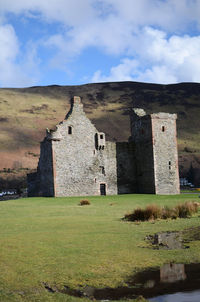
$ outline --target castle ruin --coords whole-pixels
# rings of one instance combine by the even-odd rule
[[[130,115],[131,123],[131,134],[129,142],[112,142],[106,141],[104,132],[99,132],[87,117],[84,112],[80,97],[75,96],[72,101],[70,110],[65,119],[56,126],[56,130],[47,130],[46,136],[41,143],[40,159],[38,165],[37,172],[28,175],[28,196],[75,196],[98,195],[108,195],[132,193],[169,194],[180,194],[179,184],[178,163],[176,129],[176,114],[162,113],[156,113],[148,115],[141,109],[133,109]]]

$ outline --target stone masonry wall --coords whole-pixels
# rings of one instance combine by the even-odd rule
[[[47,140],[48,139],[43,139],[45,140],[41,143],[40,150],[40,158],[38,166],[38,176],[40,180],[40,183],[38,195],[41,196],[54,196],[54,192],[53,167],[53,161],[52,146],[52,142]]]
[[[54,157],[55,177],[54,182],[55,192],[55,196],[75,196],[96,195],[100,195],[100,184],[105,184],[107,195],[117,194],[116,156],[116,148],[114,143],[105,142],[105,134],[98,131],[86,116],[79,98],[75,96],[73,107],[69,115],[67,115],[67,119],[58,125],[52,142]]]
[[[179,184],[178,161],[177,147],[176,126],[176,114],[160,113],[151,115],[152,121],[153,145],[154,159],[155,180],[156,194],[179,194],[180,192]]]
[[[117,176],[118,194],[127,194],[136,193],[137,191],[136,167],[135,155],[135,151],[134,144],[130,142],[131,143],[125,142],[117,142],[116,144],[116,148],[117,170]]]
[[[38,172],[29,174],[27,178],[28,186],[28,196],[54,196],[54,187],[53,174],[53,170],[52,143],[45,138],[43,142],[41,142],[40,149],[40,157],[38,165],[37,171]]]
[[[135,145],[135,153],[136,173],[137,189],[138,193],[148,193],[155,194],[154,168],[153,150],[152,141],[152,130],[151,119],[149,115],[138,116],[134,112],[131,116],[131,132],[132,136],[131,138]]]

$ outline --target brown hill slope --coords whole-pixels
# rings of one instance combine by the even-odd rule
[[[69,103],[71,97],[77,95],[81,96],[84,104],[84,109],[88,116],[94,123],[98,129],[106,133],[107,139],[111,140],[124,141],[128,139],[130,133],[129,124],[129,116],[128,112],[130,107],[140,107],[145,109],[149,113],[162,111],[163,112],[177,113],[179,156],[180,170],[182,176],[186,175],[192,163],[192,177],[197,184],[200,184],[200,84],[196,83],[183,83],[171,85],[162,85],[131,82],[115,82],[113,83],[107,83],[91,84],[76,86],[59,86],[55,85],[44,87],[34,87],[19,89],[0,89],[0,179],[18,177],[24,175],[30,170],[36,168],[39,154],[39,143],[43,138],[45,134],[45,129],[52,127],[64,118],[70,106]]]

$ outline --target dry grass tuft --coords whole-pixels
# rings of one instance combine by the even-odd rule
[[[178,215],[181,218],[186,218],[191,216],[196,213],[197,213],[199,205],[198,204],[198,203],[190,201],[189,201],[182,204],[177,205]]]
[[[162,209],[162,217],[160,218],[165,219],[174,219],[178,218],[178,211],[177,207],[169,208],[171,207],[165,206]]]
[[[160,218],[161,218],[162,209],[157,205],[153,204],[149,205],[148,205],[145,210],[144,212],[145,220],[154,220]]]
[[[158,206],[154,204],[150,205],[149,205],[144,209],[140,208],[136,208],[133,212],[125,214],[124,218],[125,220],[134,221],[146,221],[160,218],[161,216],[161,208]]]
[[[79,204],[80,206],[89,205],[91,204],[89,200],[85,199],[81,200]]]
[[[125,214],[124,219],[123,217],[124,220],[133,221],[146,221],[160,219],[158,218],[165,219],[175,219],[179,217],[180,218],[187,218],[198,212],[198,208],[200,207],[200,203],[191,201],[187,201],[187,202],[178,205],[172,208],[171,208],[167,206],[162,207],[162,208],[154,204],[148,205],[147,205],[145,209],[139,208],[137,208],[132,212]]]

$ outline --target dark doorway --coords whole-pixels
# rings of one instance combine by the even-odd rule
[[[106,184],[100,184],[100,195],[106,195]]]

